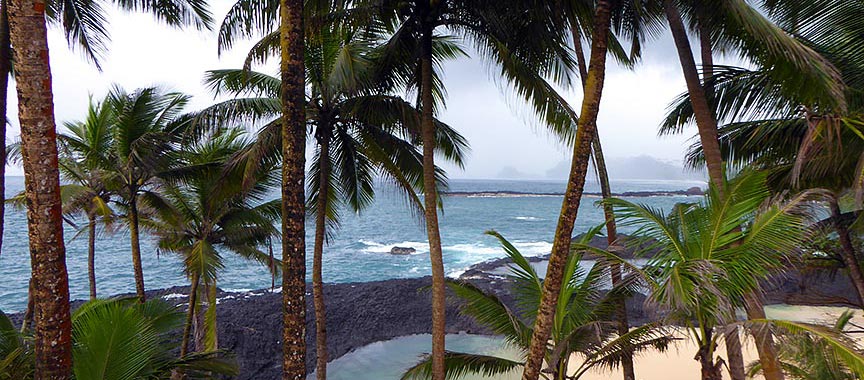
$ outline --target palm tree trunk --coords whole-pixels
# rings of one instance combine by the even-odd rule
[[[855,288],[858,295],[858,301],[860,305],[864,305],[864,274],[862,274],[861,266],[855,249],[850,237],[850,233],[846,225],[842,223],[842,214],[835,194],[828,201],[831,214],[835,229],[838,234],[839,240],[841,247],[841,257],[849,272],[849,276]]]
[[[215,281],[212,283],[204,283],[205,291],[207,295],[207,308],[204,315],[204,352],[210,352],[218,350],[217,310],[217,287]]]
[[[606,200],[612,197],[610,182],[600,139],[598,127],[592,144],[595,167],[600,185],[602,198]],[[613,210],[611,205],[604,205],[603,209],[607,233],[607,242],[610,250],[618,246],[617,227]],[[581,42],[581,37],[576,29],[571,29],[575,53],[584,91],[585,81],[588,75],[585,59]],[[616,323],[619,336],[630,332],[625,299],[621,299],[616,304]],[[621,365],[624,380],[635,380],[635,371],[632,353],[628,352],[622,359]],[[613,264],[610,275],[613,287],[621,283],[622,277],[620,264]]]
[[[34,307],[33,290],[33,280],[32,275],[28,283],[28,294],[27,303],[24,314],[22,324],[20,331],[22,335],[26,333],[30,327],[32,323]]]
[[[280,97],[283,114],[282,125],[282,152],[283,156],[282,177],[282,243],[283,271],[282,286],[283,316],[283,380],[306,380],[306,306],[305,220],[305,150],[306,140],[305,97],[304,46],[303,0],[280,0],[280,35],[281,57],[280,63],[281,81]]]
[[[35,331],[34,338],[35,364],[34,380],[70,379],[71,373],[71,322],[68,280],[63,233],[57,146],[53,102],[52,85],[45,15],[46,3],[42,0],[22,0],[12,2],[9,14],[11,37],[15,49],[16,77],[21,133],[21,146],[25,176],[25,191],[28,208],[27,216],[32,269]]]
[[[190,283],[189,300],[189,305],[187,309],[187,314],[181,341],[180,352],[180,358],[183,358],[187,355],[189,346],[193,322],[196,313],[197,305],[197,297],[199,282],[199,276],[197,273],[193,273]]]
[[[3,123],[0,127],[0,203],[0,235],[0,254],[2,254],[2,246],[5,222],[5,182],[6,150],[6,124],[5,122],[8,118],[7,112],[8,90],[8,82],[11,71],[12,53],[11,48],[9,23],[8,14],[8,1],[4,0],[0,2],[0,116]]]
[[[722,197],[724,192],[724,176],[723,161],[719,143],[716,120],[709,106],[705,90],[701,84],[686,31],[675,3],[671,0],[664,0],[664,8],[676,46],[692,105],[700,138],[708,169],[709,177]],[[783,380],[783,375],[779,368],[779,364],[772,338],[769,333],[755,335],[756,341],[762,365],[770,370],[764,373],[766,380]],[[750,294],[745,297],[745,307],[749,319],[757,319],[764,318],[764,309],[759,298],[754,294]],[[727,335],[732,341],[733,346],[738,337]]]
[[[445,353],[446,305],[446,293],[444,268],[438,217],[438,197],[435,170],[434,154],[435,148],[435,131],[433,109],[432,76],[432,26],[424,25],[421,39],[421,133],[423,148],[423,175],[424,211],[426,227],[430,250],[430,259],[432,270],[432,380],[444,380],[446,372],[444,357]]]
[[[95,252],[96,226],[95,217],[92,215],[88,215],[88,280],[89,284],[90,300],[94,300],[97,299],[95,269]]]
[[[763,377],[767,380],[784,380],[784,374],[780,365],[778,357],[778,351],[774,342],[772,332],[766,328],[755,328],[750,330],[753,335],[762,368]],[[749,320],[764,320],[766,317],[762,300],[756,292],[752,292],[745,295],[744,299],[747,315]]]
[[[131,244],[134,277],[136,289],[136,295],[139,303],[144,303],[146,300],[143,269],[141,258],[139,230],[139,218],[137,206],[137,191],[131,191],[130,197],[129,220],[129,224]]]
[[[741,342],[739,332],[737,325],[728,327],[724,333],[724,340],[726,345],[728,364],[730,376],[732,380],[745,380],[746,376]],[[703,87],[707,97],[713,97],[714,87],[704,82],[713,76],[713,47],[710,36],[710,31],[705,23],[700,18],[699,27],[699,33],[702,67]],[[736,314],[733,306],[730,315]],[[716,121],[716,115],[712,114],[712,119]]]
[[[700,81],[685,27],[674,1],[670,0],[664,0],[664,8],[676,46],[680,62],[691,101],[701,142],[708,168],[709,178],[722,194],[724,179],[723,161],[720,147],[716,121],[709,106],[705,92]]]
[[[325,380],[328,360],[327,344],[326,311],[324,300],[322,267],[323,263],[323,249],[326,231],[326,221],[328,204],[330,171],[329,142],[330,137],[325,133],[320,140],[319,166],[320,174],[317,205],[315,237],[313,259],[313,299],[316,329],[316,375],[318,380]]]
[[[570,175],[556,230],[539,308],[522,378],[524,380],[538,380],[553,322],[554,314],[563,281],[563,270],[570,252],[571,236],[584,188],[591,151],[596,129],[596,123],[605,77],[605,65],[611,16],[610,1],[601,0],[596,3],[594,19],[594,28],[588,72],[585,82],[583,102],[573,152]]]

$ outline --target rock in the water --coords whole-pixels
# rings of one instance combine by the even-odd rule
[[[699,187],[695,187],[695,186],[686,190],[686,194],[689,195],[699,196],[704,195],[704,191]]]
[[[393,247],[390,251],[390,254],[397,255],[407,255],[412,254],[416,252],[416,248],[406,247],[401,247],[395,246],[397,247]]]

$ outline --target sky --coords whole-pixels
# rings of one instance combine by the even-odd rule
[[[252,41],[238,44],[230,51],[217,55],[215,32],[171,29],[142,14],[128,14],[112,9],[109,30],[113,41],[100,73],[80,52],[70,48],[60,30],[53,26],[48,32],[56,117],[60,129],[63,122],[82,119],[86,113],[89,96],[102,97],[115,84],[128,90],[156,85],[194,95],[188,110],[203,108],[214,101],[202,83],[204,71],[214,69],[239,68]],[[460,131],[472,145],[465,169],[446,167],[452,178],[496,178],[505,167],[534,176],[541,175],[564,160],[569,160],[571,152],[536,122],[527,106],[502,87],[480,58],[470,57],[447,63],[444,68],[444,79],[448,94],[447,107],[439,117]],[[610,58],[598,121],[604,153],[613,159],[648,155],[663,161],[680,162],[696,128],[688,128],[682,136],[657,137],[657,128],[669,104],[685,87],[671,37],[667,34],[646,45],[643,61],[632,71],[619,67]],[[10,88],[10,120],[9,141],[18,141],[17,103]],[[212,4],[215,20],[221,20],[232,1],[214,0]],[[578,112],[581,101],[581,93],[568,92],[565,97]],[[8,167],[8,175],[22,175],[21,167]]]

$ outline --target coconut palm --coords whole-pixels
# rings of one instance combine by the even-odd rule
[[[410,104],[398,97],[382,93],[370,80],[375,66],[369,57],[371,41],[344,27],[333,26],[317,30],[306,42],[307,81],[311,90],[307,100],[308,123],[313,127],[316,150],[313,160],[309,185],[308,209],[315,214],[315,237],[312,275],[316,328],[317,377],[326,378],[327,351],[322,269],[322,256],[326,238],[338,224],[339,209],[344,206],[358,213],[369,205],[374,197],[374,182],[376,175],[381,175],[403,192],[414,207],[422,210],[422,204],[415,191],[422,188],[422,159],[415,145],[419,144],[419,113]],[[280,81],[265,74],[241,70],[210,71],[205,80],[216,93],[252,96],[225,101],[201,112],[215,120],[245,118],[266,124],[258,133],[257,145],[245,155],[245,161],[253,164],[278,161],[278,149],[275,143],[279,141],[277,95]],[[437,146],[443,156],[460,166],[466,146],[464,139],[447,125],[437,121],[439,125]],[[264,38],[250,53],[250,62],[266,56],[268,39]],[[445,186],[443,171],[439,171],[438,186]]]
[[[274,167],[267,167],[256,173],[251,186],[244,186],[243,176],[247,174],[240,170],[226,170],[224,165],[226,161],[248,146],[249,140],[241,130],[229,129],[206,136],[200,141],[186,145],[180,155],[181,165],[200,168],[178,181],[164,181],[160,187],[160,201],[151,205],[154,210],[155,218],[144,223],[158,239],[159,249],[179,254],[184,262],[184,271],[190,280],[189,305],[180,348],[181,359],[187,356],[193,318],[200,316],[200,293],[206,295],[207,309],[203,319],[203,342],[198,342],[203,351],[214,351],[219,346],[216,331],[216,296],[219,273],[224,267],[223,256],[229,252],[249,260],[257,261],[273,271],[277,270],[269,255],[260,249],[279,231],[272,225],[279,217],[279,200],[266,201],[265,198],[277,183]],[[198,290],[202,284],[204,291]]]
[[[87,116],[83,122],[68,122],[63,125],[69,132],[59,135],[61,157],[60,162],[61,175],[67,183],[61,186],[61,193],[63,197],[63,210],[65,215],[72,216],[83,213],[87,220],[86,229],[88,237],[88,273],[90,300],[97,298],[95,268],[95,251],[97,224],[102,224],[111,227],[115,214],[109,204],[116,193],[112,187],[112,178],[108,169],[112,164],[111,158],[112,130],[114,119],[113,110],[103,102],[95,103],[91,100]]]
[[[555,325],[545,358],[549,367],[549,378],[558,380],[577,379],[593,368],[616,368],[628,355],[652,349],[665,350],[672,339],[651,323],[618,336],[615,324],[606,319],[615,309],[619,298],[624,297],[629,291],[622,286],[610,291],[605,290],[608,266],[603,263],[596,263],[586,270],[582,265],[582,252],[576,250],[568,259],[565,271],[565,283],[555,313]],[[542,292],[542,280],[528,260],[508,241],[497,232],[486,232],[499,240],[506,254],[512,261],[507,278],[511,283],[518,311],[511,309],[498,298],[467,282],[452,281],[447,284],[462,303],[462,312],[473,318],[496,334],[501,335],[512,346],[520,350],[522,355],[527,354],[532,334],[530,325],[531,319],[536,318]],[[491,378],[509,373],[523,365],[520,361],[498,357],[466,353],[446,352],[447,378],[458,378],[469,373]],[[427,358],[404,373],[402,379],[431,379],[431,360]],[[583,237],[578,243],[587,244],[598,231],[599,226]],[[582,358],[582,362],[573,362],[577,354]]]
[[[74,343],[72,372],[77,379],[130,380],[167,379],[175,372],[181,373],[189,379],[209,379],[215,374],[229,376],[237,375],[236,365],[221,352],[214,352],[197,354],[180,359],[174,357],[173,352],[177,347],[176,341],[167,337],[182,325],[183,314],[162,301],[152,300],[140,305],[125,299],[91,301],[78,308],[72,317],[73,339]],[[29,380],[34,378],[32,368],[36,359],[27,342],[30,338],[17,332],[4,314],[0,311],[0,379]]]
[[[12,2],[9,14],[12,43],[15,47],[16,80],[21,128],[21,148],[25,177],[32,284],[31,288],[34,305],[35,325],[34,332],[35,376],[40,379],[67,379],[71,374],[72,339],[71,335],[68,278],[65,262],[56,132],[56,126],[53,113],[53,99],[45,17],[45,3]]]
[[[722,196],[712,183],[704,200],[695,204],[679,204],[668,214],[650,207],[619,199],[606,201],[614,207],[620,225],[637,228],[633,246],[652,254],[644,270],[640,271],[646,280],[649,291],[648,302],[657,307],[666,322],[682,326],[700,347],[695,358],[701,362],[702,379],[721,379],[722,364],[716,361],[714,349],[721,336],[716,330],[736,321],[732,307],[741,306],[740,299],[759,288],[759,282],[782,268],[788,254],[797,250],[805,240],[808,224],[807,207],[814,194],[804,193],[787,202],[781,203],[773,201],[766,183],[766,173],[746,172],[725,184],[726,193]],[[598,252],[594,248],[579,245],[581,248]]]
[[[719,188],[723,183],[723,162],[718,140],[717,119],[709,104],[709,98],[714,96],[712,86],[701,83],[687,34],[687,25],[700,37],[703,73],[706,78],[713,75],[713,50],[720,49],[740,52],[743,57],[765,67],[771,67],[771,77],[780,77],[789,82],[790,86],[809,88],[827,98],[835,97],[843,93],[843,85],[834,67],[815,51],[767,19],[756,9],[743,0],[732,0],[709,3],[693,1],[664,0],[664,10],[678,53],[688,92],[693,100],[693,109],[700,140],[705,149],[709,179]],[[777,364],[776,351],[770,336],[757,336],[757,347],[764,363],[765,375],[768,380],[778,380],[784,378]],[[746,304],[748,318],[756,319],[765,318],[761,300],[754,295],[749,295]],[[736,379],[743,379],[742,357],[736,353],[732,359]],[[733,340],[733,351],[740,351]]]
[[[188,120],[182,113],[184,107],[190,99],[187,95],[171,92],[166,92],[157,88],[142,88],[130,93],[116,86],[109,94],[105,102],[112,109],[114,120],[110,150],[111,166],[106,170],[116,183],[117,196],[114,203],[125,212],[124,218],[129,228],[136,294],[141,303],[145,300],[144,276],[141,262],[140,229],[141,210],[148,206],[148,202],[158,202],[158,176],[163,176],[177,168],[175,156],[179,139],[185,135],[184,131]]]
[[[193,26],[199,29],[210,28],[212,20],[206,1],[198,0],[157,1],[143,0],[120,0],[108,2],[96,1],[73,1],[51,0],[46,2],[46,15],[48,23],[60,27],[64,32],[70,47],[79,49],[88,60],[101,70],[101,62],[107,52],[110,41],[110,35],[108,31],[108,18],[105,12],[105,5],[110,4],[127,11],[141,11],[152,14],[159,20],[173,27]],[[7,0],[2,0],[0,4],[0,74],[0,119],[7,120],[8,79],[12,71],[12,47],[9,32],[9,5]],[[3,196],[5,188],[5,159],[0,167],[0,196]],[[0,142],[4,143],[0,148],[0,158],[5,158],[6,154],[5,150],[6,132],[5,128],[0,128]],[[5,213],[0,207],[0,248],[2,248],[2,235]]]

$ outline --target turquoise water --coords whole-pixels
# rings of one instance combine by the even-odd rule
[[[375,203],[359,216],[344,211],[342,223],[325,249],[324,260],[324,282],[357,282],[423,276],[431,274],[424,228],[407,208],[402,197],[383,184]],[[455,197],[445,197],[443,214],[440,219],[446,272],[454,277],[475,263],[504,256],[494,239],[482,233],[494,228],[510,240],[527,255],[541,255],[549,252],[562,197],[555,196],[533,197]],[[27,282],[30,271],[25,213],[7,207],[6,227],[0,262],[0,311],[22,311],[26,301]],[[107,295],[134,291],[128,235],[121,232],[113,234],[101,234],[97,243],[96,272],[99,295]],[[170,253],[159,253],[152,238],[144,237],[141,242],[146,288],[153,289],[186,284],[178,258]],[[227,290],[259,289],[269,287],[271,282],[269,273],[257,264],[234,257],[225,253],[226,268],[220,275],[220,287]],[[72,299],[82,299],[88,296],[86,266],[86,234],[80,234],[67,225],[65,236]],[[563,192],[564,182],[544,181],[452,180],[450,186],[451,191],[513,191],[542,193]],[[617,192],[649,190],[678,190],[705,184],[679,181],[613,181],[613,190]],[[595,203],[597,198],[586,197],[582,202],[574,231],[578,233],[602,222],[602,213]],[[635,200],[668,210],[687,197],[649,197]],[[7,197],[23,190],[23,177],[7,177]],[[394,245],[417,248],[416,255],[394,256],[388,253]],[[311,248],[313,227],[309,222],[307,242]],[[597,191],[596,186],[589,185],[586,191]]]
[[[400,337],[392,340],[374,343],[360,348],[332,361],[328,364],[327,375],[328,379],[337,380],[384,379],[398,379],[408,369],[415,365],[430,351],[431,341],[431,335],[425,334]],[[507,347],[502,338],[488,336],[461,334],[447,335],[447,349],[452,351],[496,356],[513,360],[520,360],[520,354],[517,350]],[[521,372],[517,370],[504,376],[499,376],[495,379],[503,380],[516,379],[520,378]],[[488,379],[488,377],[470,376],[461,377],[460,380]],[[306,379],[316,379],[314,371]]]

